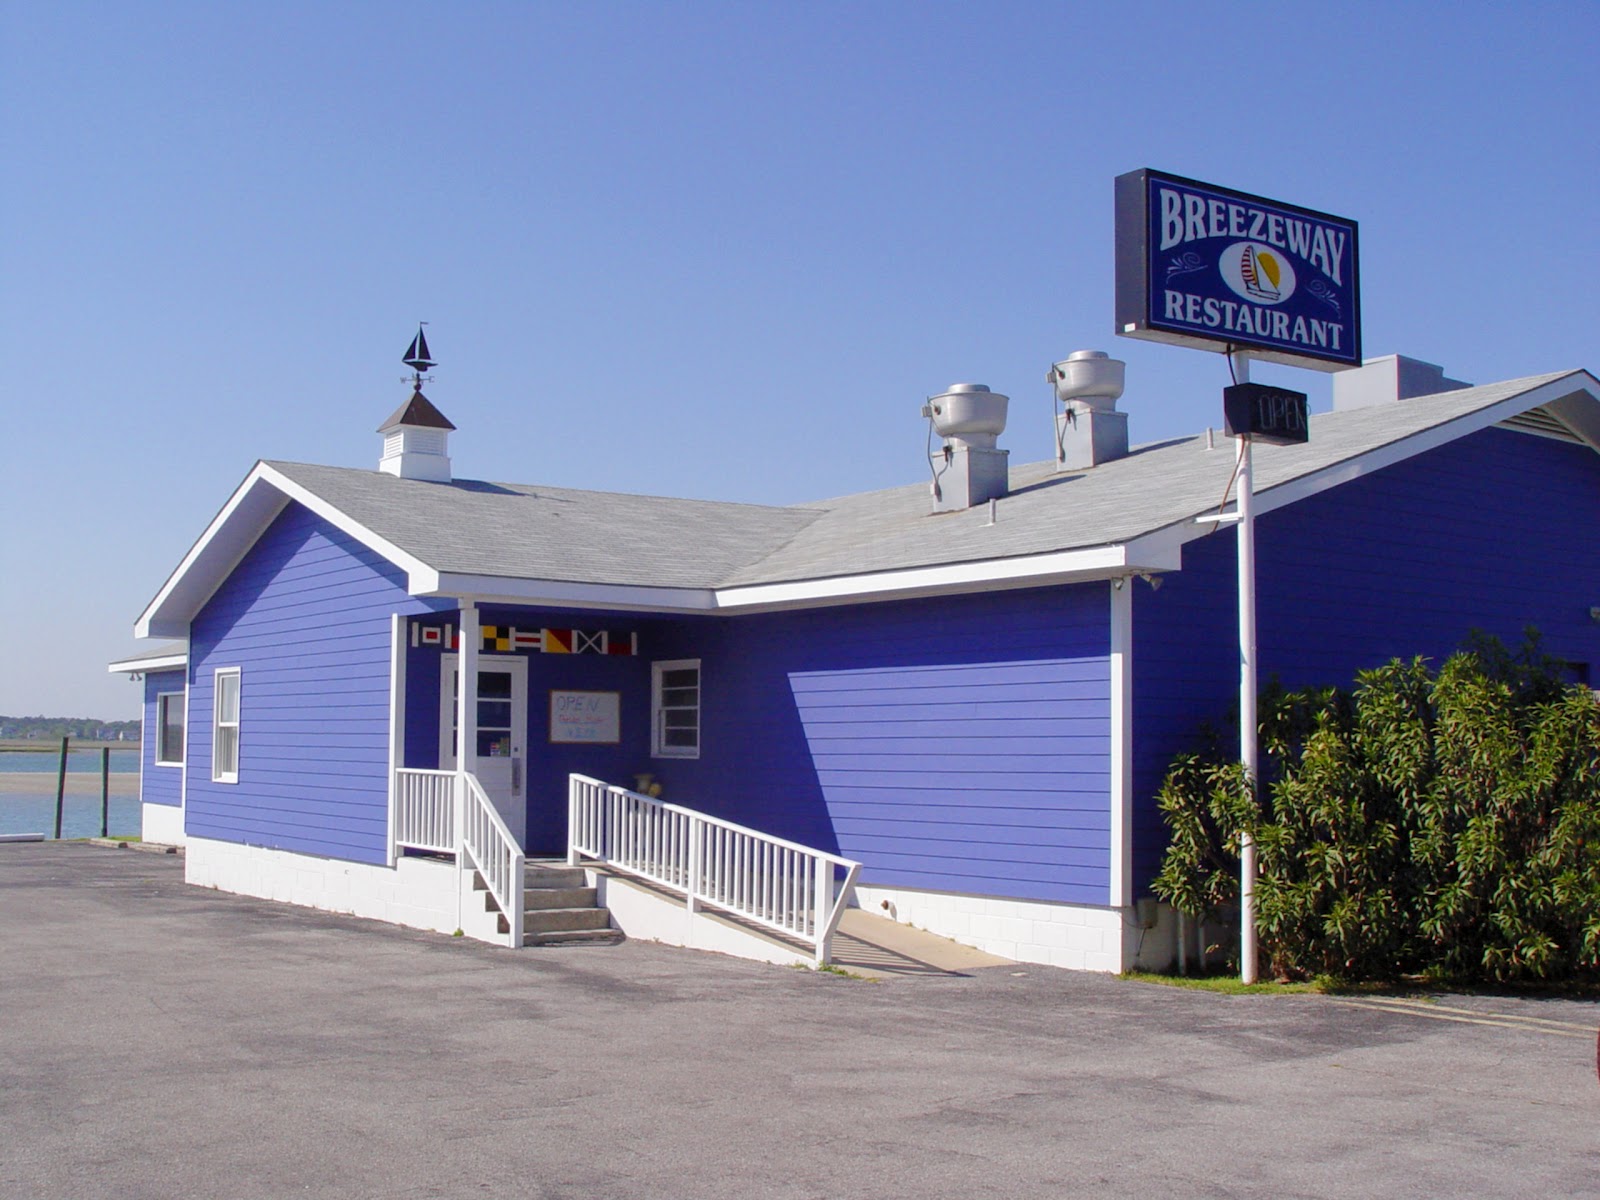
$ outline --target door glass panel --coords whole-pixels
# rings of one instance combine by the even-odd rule
[[[509,757],[512,753],[512,738],[515,719],[514,688],[514,674],[508,671],[486,670],[479,673],[476,752],[478,757]],[[459,671],[453,671],[451,681],[451,693],[454,698],[449,717],[451,753],[459,754],[459,734],[456,704],[459,700]]]

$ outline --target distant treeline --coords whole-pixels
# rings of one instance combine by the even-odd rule
[[[139,742],[141,723],[137,720],[109,721],[71,717],[47,717],[43,716],[19,717],[0,715],[0,739],[39,739],[58,740],[63,737],[80,740]]]

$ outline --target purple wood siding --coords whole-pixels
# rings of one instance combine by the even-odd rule
[[[1519,645],[1525,625],[1537,625],[1546,651],[1586,667],[1590,686],[1600,684],[1600,629],[1588,612],[1600,599],[1600,557],[1593,548],[1600,523],[1600,459],[1588,448],[1493,428],[1264,516],[1258,523],[1258,637],[1262,683],[1275,674],[1287,687],[1351,683],[1357,670],[1420,654],[1442,662],[1475,627]],[[1141,889],[1158,866],[1166,833],[1152,798],[1173,755],[1196,746],[1200,722],[1222,723],[1238,701],[1235,535],[1227,530],[1187,546],[1183,572],[1169,575],[1159,593],[1136,583],[1134,631],[1135,881]]]
[[[768,832],[860,859],[866,883],[1103,905],[1109,888],[1109,603],[1105,584],[760,615],[672,628],[648,657],[702,659],[702,751],[699,760],[653,759],[650,764],[674,800]]]
[[[390,614],[422,612],[430,606],[406,595],[403,572],[308,511],[291,504],[262,536],[192,623],[187,833],[196,836],[363,862],[386,861]],[[241,668],[239,783],[212,783],[212,736],[215,671],[227,667]]]
[[[157,698],[162,693],[177,693],[181,695],[184,690],[185,674],[182,670],[146,673],[144,680],[144,710],[141,746],[141,771],[140,796],[143,803],[177,806],[181,804],[182,767],[174,766],[157,766],[155,761],[159,751],[160,735]]]
[[[638,632],[639,658],[529,653],[528,842],[531,854],[565,851],[567,775],[574,771],[631,787],[636,772],[651,771],[664,785],[666,799],[807,844],[840,851],[865,862],[867,880],[882,884],[1096,904],[1106,903],[1109,880],[1109,601],[1106,585],[830,608],[801,613],[675,619],[523,609],[485,609],[483,624],[596,628]],[[670,659],[700,659],[702,667],[702,752],[698,760],[650,757],[650,663]],[[547,701],[551,688],[616,690],[622,697],[620,745],[550,745]],[[408,651],[406,764],[437,766],[441,650],[420,645]]]

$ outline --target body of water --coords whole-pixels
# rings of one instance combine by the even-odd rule
[[[48,838],[54,834],[55,796],[53,790],[47,795],[8,792],[0,779],[0,834],[42,833]],[[97,779],[92,793],[81,787],[75,787],[71,777],[63,808],[63,838],[99,837],[101,830],[101,804]],[[136,796],[115,794],[110,797],[109,834],[116,836],[137,835],[141,830],[140,806]]]
[[[16,773],[52,773],[58,771],[59,757],[59,742],[52,746],[43,746],[38,750],[0,749],[0,775]],[[68,761],[68,774],[93,772],[97,777],[100,770],[101,749],[77,749],[69,746]],[[138,774],[141,754],[138,747],[126,748],[113,748],[110,753],[110,770],[112,774]]]
[[[59,743],[34,750],[0,750],[0,834],[41,833],[51,837],[54,829],[59,762]],[[100,748],[69,749],[61,836],[71,838],[98,836],[101,831],[101,752]],[[138,746],[110,750],[110,774],[109,833],[116,836],[137,835],[141,829],[140,807],[136,791],[141,756]]]

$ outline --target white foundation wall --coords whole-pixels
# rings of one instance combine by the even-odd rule
[[[471,888],[470,877],[464,882],[452,863],[422,858],[399,858],[393,868],[303,855],[200,838],[188,838],[185,853],[185,882],[219,890],[448,934],[459,930],[476,940],[504,945],[507,937],[498,932],[497,915],[487,909],[483,892]]]
[[[1103,906],[1071,905],[965,894],[881,887],[868,884],[855,887],[856,903],[863,909],[1014,961],[1081,970],[1119,973],[1134,966],[1131,954],[1139,935],[1133,911]]]
[[[180,806],[159,804],[143,803],[141,807],[141,840],[147,843],[181,846],[185,844],[183,810]]]
[[[590,868],[587,872],[592,886],[597,887],[599,904],[608,909],[613,925],[631,939],[654,941],[666,945],[716,952],[736,957],[782,965],[813,965],[813,956],[792,949],[777,940],[765,938],[703,909],[691,914],[682,898],[667,895],[619,876]]]

